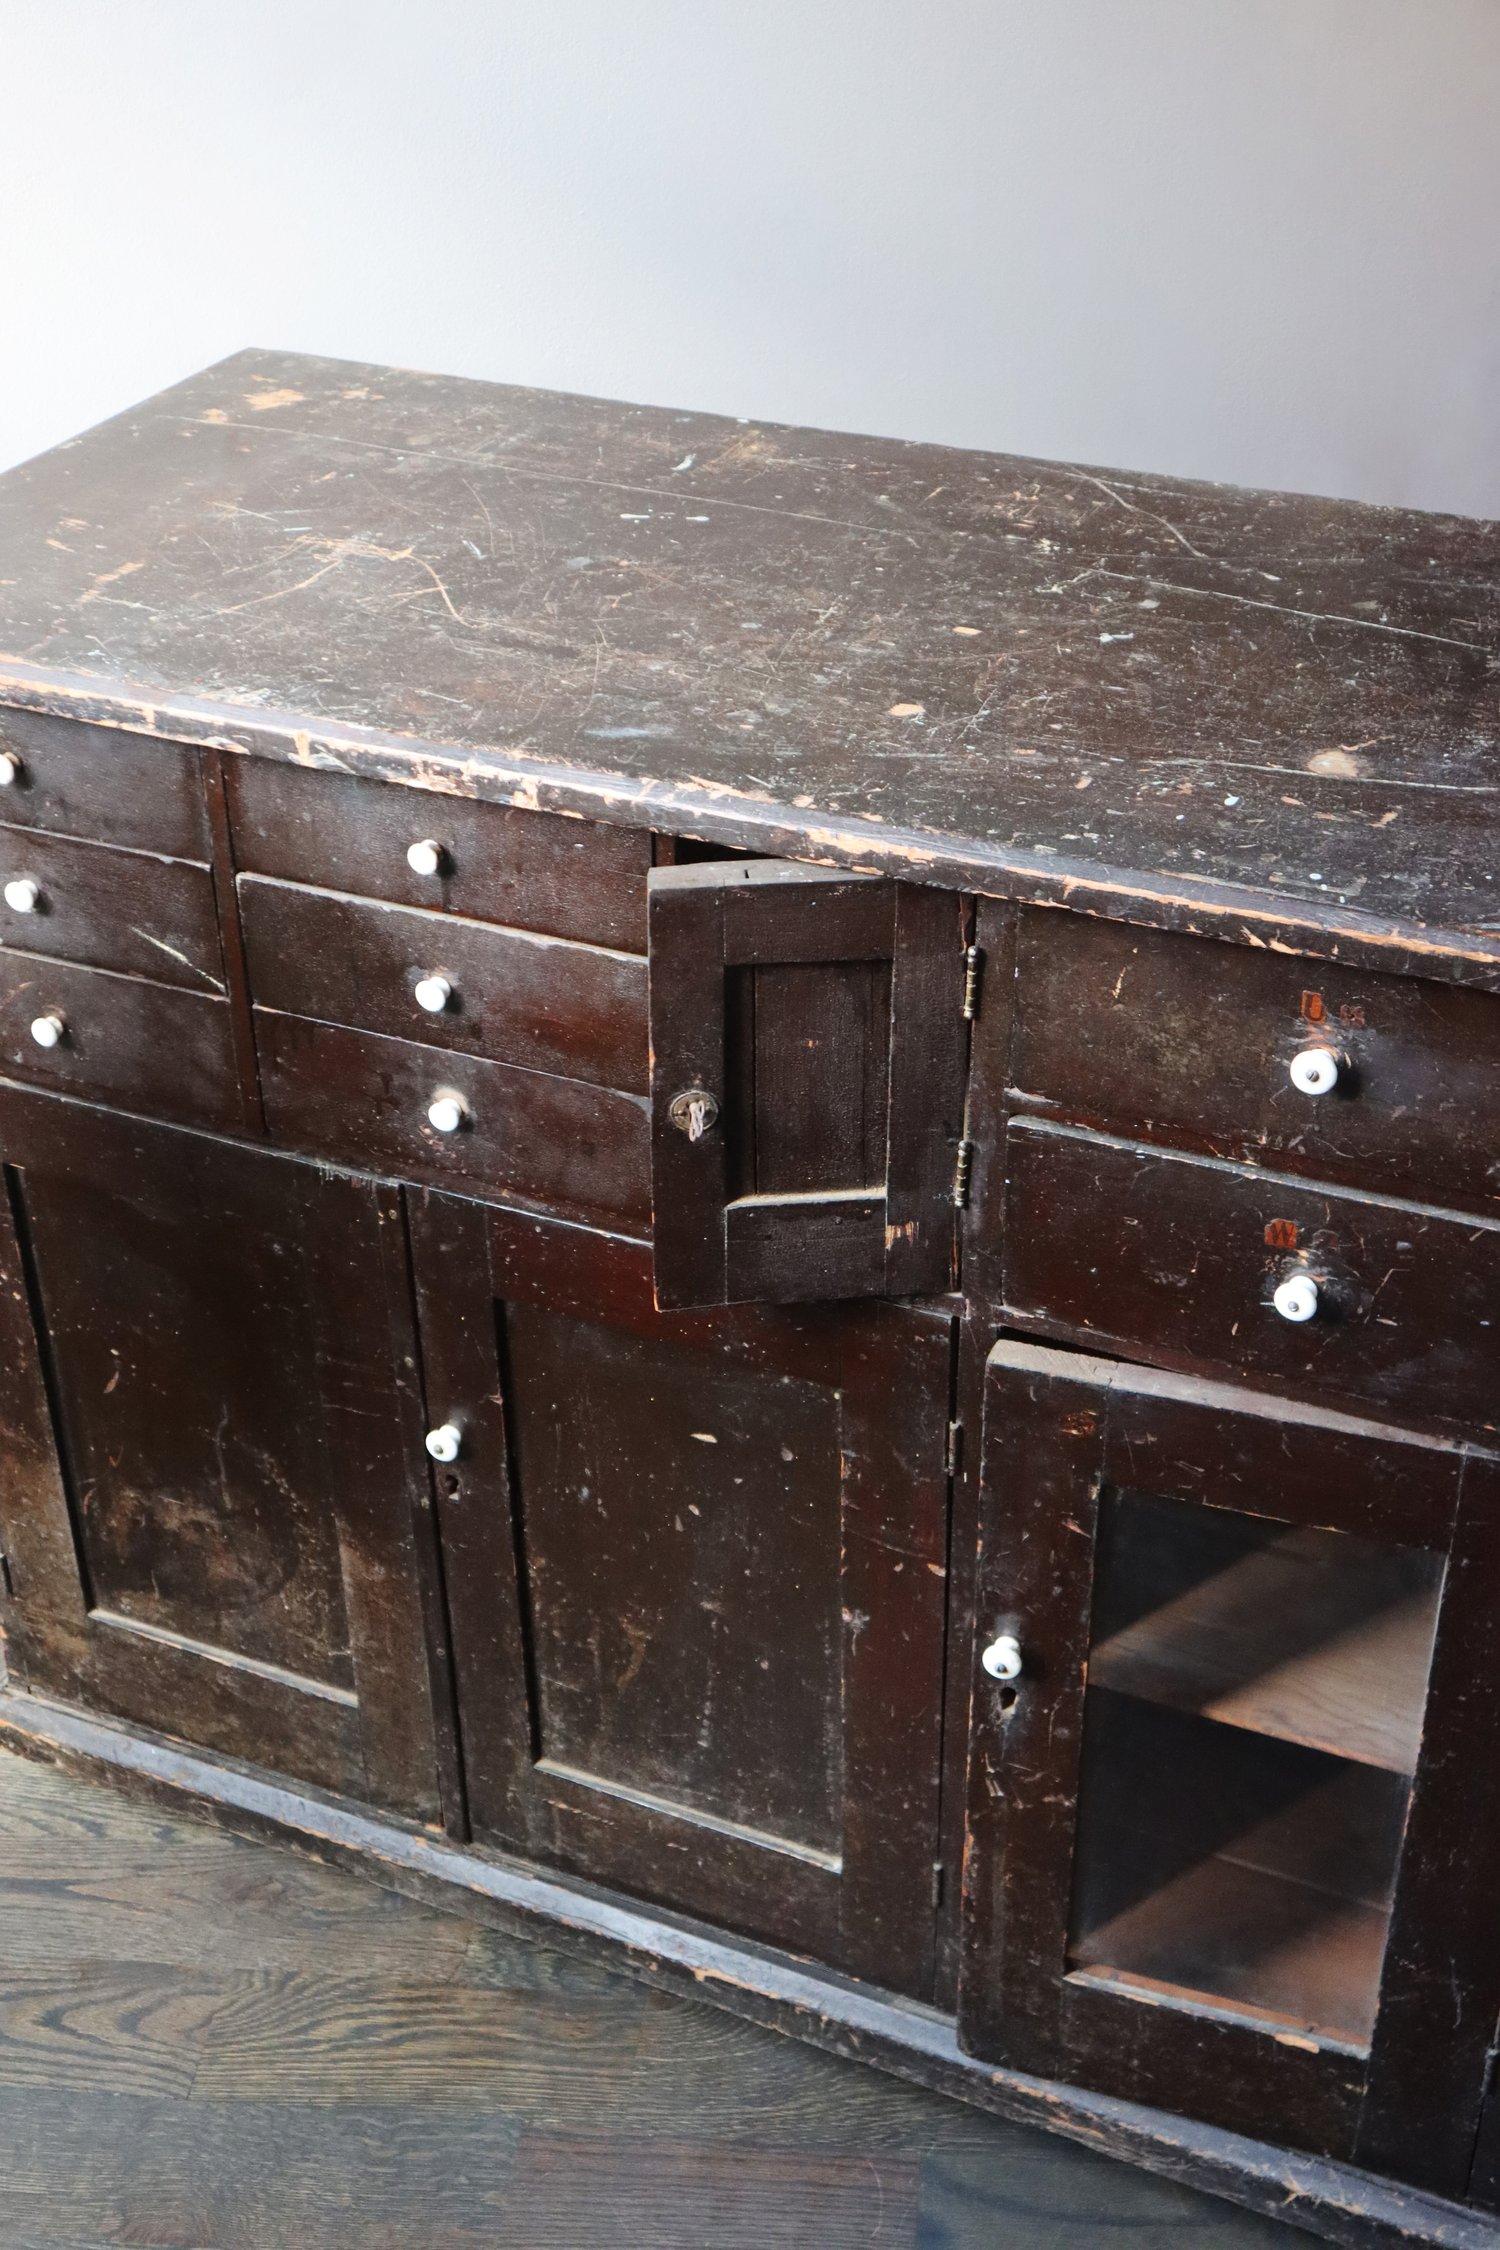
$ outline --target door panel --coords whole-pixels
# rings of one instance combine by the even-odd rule
[[[975,2054],[1379,2166],[1452,2192],[1462,2185],[1497,1988],[1496,1945],[1454,1881],[1454,1843],[1500,1834],[1495,1780],[1500,1718],[1464,1676],[1464,1651],[1489,1663],[1479,1587],[1500,1563],[1492,1462],[1456,1446],[1220,1387],[1003,1341],[990,1356],[960,2035]],[[1464,1739],[1463,1772],[1439,1750],[1457,1727]],[[1406,2115],[1400,2089],[1438,2081]],[[1429,1895],[1446,1878],[1447,1916]],[[1431,1926],[1446,1932],[1436,1968]]]
[[[470,1813],[477,1836],[910,1991],[930,1979],[946,1535],[945,1446],[950,1340],[946,1315],[886,1307],[664,1314],[655,1307],[645,1245],[432,1196],[415,1199],[412,1214],[425,1368],[432,1414],[462,1431],[461,1458],[437,1483],[459,1679]]]
[[[821,1501],[838,1477],[839,1399],[826,1387],[789,1376],[777,1383],[773,1424],[760,1371],[530,1305],[506,1307],[502,1343],[512,1409],[510,1460],[524,1515],[537,1718],[549,1765],[775,1838],[788,1849],[826,1856],[837,1853],[839,1646],[827,1590],[839,1577],[839,1522]],[[626,1584],[642,1597],[631,1618],[618,1617],[600,1666],[578,1662]],[[734,1756],[725,1758],[719,1713],[732,1714]],[[650,1453],[641,1448],[642,1416],[649,1416]],[[737,1589],[732,1619],[718,1595]]]
[[[420,1817],[437,1811],[434,1699],[423,1632],[421,1430],[396,1191],[189,1135],[7,1093],[0,1100],[6,1191],[1,1217],[5,1533],[15,1597],[9,1621],[13,1657],[30,1686]]]
[[[965,1041],[962,903],[952,894],[788,862],[752,861],[658,867],[649,879],[656,1298],[664,1307],[933,1293],[949,1286],[953,1254],[953,1189],[962,1118]]]

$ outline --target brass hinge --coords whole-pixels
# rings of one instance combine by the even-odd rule
[[[961,1209],[968,1206],[974,1146],[971,1139],[963,1138],[956,1145],[954,1175],[951,1196],[954,1206]]]
[[[982,949],[976,944],[971,944],[965,949],[964,956],[965,971],[963,992],[962,1015],[965,1020],[971,1021],[977,1018],[979,1012],[984,955]]]
[[[945,1436],[944,1463],[945,1474],[951,1477],[957,1474],[961,1465],[963,1428],[961,1421],[954,1419],[947,1423]]]

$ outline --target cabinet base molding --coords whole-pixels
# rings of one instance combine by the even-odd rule
[[[532,1928],[537,1936],[609,1962],[659,1988],[702,2000],[842,2058],[865,2063],[1012,2121],[1047,2130],[1345,2246],[1434,2245],[1449,2250],[1500,2246],[1500,2225],[1476,2212],[1333,2162],[1287,2154],[1266,2144],[1130,2103],[980,2063],[959,2051],[951,2022],[937,2011],[850,1983],[784,1954],[729,1939],[684,1919],[652,1912],[614,1894],[488,1853],[481,1855],[420,1827],[376,1817],[328,1795],[286,1788],[232,1763],[29,1694],[15,1684],[0,1683],[0,1748],[40,1759],[179,1811],[192,1808],[234,1834],[285,1843],[327,1863],[343,1865],[432,1907],[458,1911],[503,1929]]]

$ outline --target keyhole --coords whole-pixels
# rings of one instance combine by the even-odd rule
[[[675,1096],[668,1107],[671,1123],[693,1143],[700,1142],[718,1121],[719,1105],[713,1094],[700,1087],[691,1087]]]

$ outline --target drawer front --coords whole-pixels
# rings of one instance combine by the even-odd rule
[[[197,753],[184,745],[159,741],[123,730],[85,725],[63,718],[0,708],[0,824],[80,837],[187,859],[210,857],[210,833]]]
[[[649,1108],[643,1098],[581,1082],[257,1009],[255,1019],[268,1128],[276,1139],[362,1170],[388,1168],[398,1176],[496,1197],[538,1203],[563,1214],[646,1232],[650,1217]],[[461,1129],[445,1135],[428,1122],[428,1107],[442,1093],[458,1096],[469,1114]]]
[[[223,973],[212,876],[203,866],[44,835],[0,829],[0,889],[18,882],[34,886],[35,904],[25,911],[0,898],[0,946],[80,962],[198,991],[223,991]]]
[[[1325,1189],[1252,1168],[1192,1158],[1046,1123],[1016,1122],[1008,1136],[1003,1262],[1006,1317],[1164,1364],[1291,1385],[1315,1392],[1320,1403],[1369,1402],[1421,1421],[1442,1420],[1485,1432],[1500,1420],[1500,1226],[1387,1199]],[[1315,1317],[1296,1324],[1271,1304],[1278,1284],[1303,1272],[1318,1281]]]
[[[1397,978],[1052,912],[1022,916],[1012,1081],[1018,1091],[1063,1115],[1268,1166],[1500,1215],[1500,1001],[1480,992]],[[1299,1091],[1289,1066],[1307,1052],[1333,1054],[1338,1072],[1331,1091]]]
[[[646,943],[646,879],[652,853],[649,835],[351,777],[250,758],[227,761],[226,773],[237,866],[242,870],[639,952]],[[442,848],[438,872],[421,874],[408,863],[408,849],[426,839]]]
[[[152,1116],[233,1129],[243,1124],[228,1001],[56,961],[7,953],[0,956],[0,1066],[8,1077]],[[43,1046],[32,1033],[33,1024],[57,1033],[54,1045]]]
[[[240,878],[241,909],[253,998],[267,1007],[639,1093],[648,1090],[647,963],[638,956],[420,910],[391,906],[249,876]],[[451,988],[445,1005],[430,1013],[417,1002],[415,989],[436,979]]]

